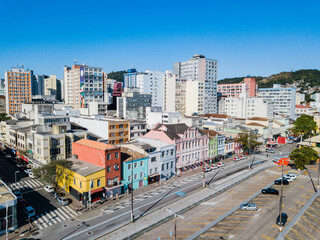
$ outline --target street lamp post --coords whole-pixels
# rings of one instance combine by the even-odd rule
[[[176,223],[176,218],[178,217],[182,219],[185,219],[185,217],[176,213],[170,209],[169,208],[165,208],[166,211],[172,214],[173,214],[174,220],[174,240],[176,240],[177,236]]]
[[[15,185],[17,181],[17,173],[19,173],[19,171],[15,171]]]
[[[284,169],[283,159],[281,163],[282,165],[281,181],[281,191],[280,196],[279,211],[280,220],[279,225],[279,230],[281,233],[282,229],[281,225],[282,219],[282,210],[283,194],[283,167]]]
[[[204,159],[203,157],[202,165],[203,163],[203,168],[202,170],[203,174],[203,188],[206,186],[205,181],[206,183],[205,176],[205,171],[203,170],[204,169],[204,163],[205,165]]]

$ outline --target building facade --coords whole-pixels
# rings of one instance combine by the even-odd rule
[[[33,71],[24,69],[23,67],[19,67],[15,68],[11,68],[11,70],[6,71],[5,76],[5,85],[6,93],[5,91],[6,103],[6,114],[13,114],[20,113],[21,111],[22,104],[27,102],[31,102],[32,96],[32,87]]]
[[[240,94],[247,94],[248,97],[256,97],[257,87],[259,86],[256,84],[256,80],[255,78],[247,77],[249,78],[244,78],[244,79],[243,83],[225,84],[218,84],[218,92],[221,93],[222,96],[227,97],[236,98],[240,97]]]
[[[258,95],[261,99],[262,97],[264,101],[269,102],[273,104],[273,109],[274,113],[288,117],[289,117],[294,120],[295,119],[295,115],[296,93],[296,88],[287,88],[283,87],[279,84],[275,84],[274,83],[273,88],[259,88]]]
[[[193,58],[187,61],[174,63],[174,68],[173,73],[178,75],[178,77],[182,77],[187,79],[186,94],[186,115],[191,115],[194,113],[200,114],[209,113],[217,113],[217,61],[209,58],[205,58],[205,56],[196,54]]]
[[[64,97],[65,103],[71,106],[75,109],[79,109],[81,107],[86,107],[89,102],[103,102],[104,95],[103,90],[104,89],[103,82],[103,69],[98,67],[92,67],[85,65],[76,65],[76,64],[71,67],[65,66],[64,69]]]
[[[132,87],[136,88],[137,86],[137,75],[139,74],[136,70],[136,69],[132,68],[134,69],[128,69],[126,74],[124,74],[124,87],[128,87],[130,88]]]

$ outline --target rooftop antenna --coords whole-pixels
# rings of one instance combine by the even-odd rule
[[[76,65],[76,61],[78,60],[74,59],[73,62],[74,60],[74,65]]]

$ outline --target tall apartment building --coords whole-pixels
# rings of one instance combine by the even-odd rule
[[[0,79],[0,96],[5,96],[5,79]]]
[[[256,80],[255,78],[247,77],[249,78],[244,78],[244,80],[242,83],[228,84],[218,84],[218,92],[222,94],[222,96],[226,97],[230,97],[237,98],[243,93],[247,93],[248,95],[248,97],[255,97],[258,85],[256,84]]]
[[[53,90],[57,91],[57,82],[56,75],[50,75],[48,78],[44,79],[44,94],[42,95],[51,95],[51,90]]]
[[[179,76],[169,71],[166,71],[166,73],[164,77],[164,111],[171,112],[180,112],[184,115],[186,111],[186,91],[187,79],[185,78],[177,77]]]
[[[82,107],[86,107],[89,102],[103,102],[103,69],[98,67],[92,67],[85,65],[76,65],[76,64],[71,67],[65,66],[64,69],[64,99],[66,104],[73,106],[74,109],[78,109]]]
[[[123,84],[124,82],[124,87],[137,87],[137,76],[139,73],[135,70],[137,69],[128,69],[126,74],[124,74],[124,79]]]
[[[152,95],[150,94],[140,93],[138,88],[125,88],[125,91],[123,92],[121,97],[117,97],[117,117],[128,119],[145,119],[146,117],[146,109],[147,107],[151,107],[152,103]]]
[[[32,94],[33,96],[38,95],[44,95],[44,81],[46,77],[47,79],[47,76],[45,75],[34,75],[32,79]]]
[[[291,119],[295,119],[295,114],[296,92],[296,88],[285,88],[283,87],[279,84],[275,84],[274,83],[273,88],[259,88],[258,95],[259,97],[264,99],[264,101],[269,102],[273,104],[273,109],[274,113],[276,113],[280,115],[284,115],[291,118]]]
[[[178,77],[182,77],[187,79],[186,94],[186,115],[191,115],[194,113],[200,114],[209,113],[217,113],[217,60],[210,59],[204,57],[206,56],[195,54],[193,58],[187,61],[174,63],[174,68],[173,73],[178,75]]]
[[[136,76],[137,86],[139,88],[141,93],[147,93],[152,94],[152,106],[155,107],[161,107],[163,110],[164,104],[164,73],[156,71],[151,71],[147,70],[145,73],[141,73]]]
[[[33,71],[25,69],[22,67],[12,67],[11,70],[6,71],[5,76],[5,81],[6,113],[11,114],[19,113],[21,110],[22,104],[26,102],[31,102],[32,96],[32,87]]]

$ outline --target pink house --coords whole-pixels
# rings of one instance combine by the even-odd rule
[[[195,127],[189,127],[183,123],[181,124],[159,124],[152,130],[142,137],[147,138],[157,139],[170,144],[175,144],[176,148],[176,173],[179,174],[188,170],[202,166],[203,161],[209,162],[209,135],[206,133]]]

